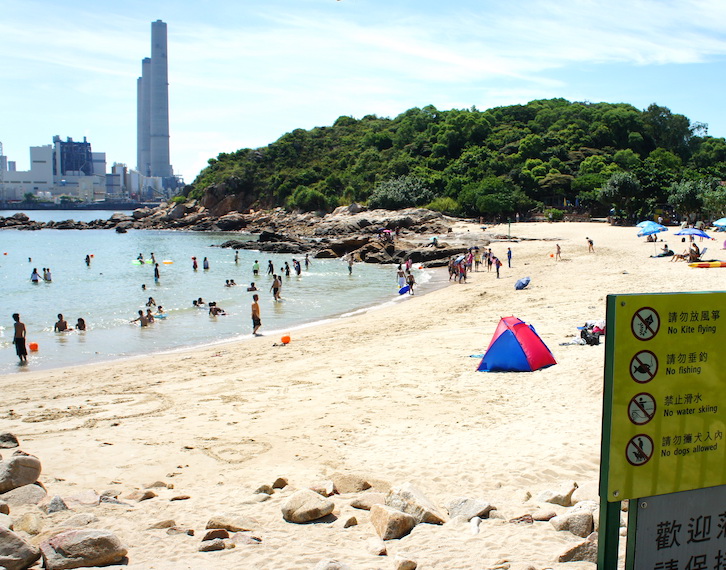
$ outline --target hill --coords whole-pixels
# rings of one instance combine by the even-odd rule
[[[196,198],[212,195],[215,202],[230,196],[235,209],[284,207],[306,211],[325,210],[353,202],[366,202],[371,206],[394,209],[420,205],[448,213],[498,218],[539,209],[587,210],[596,215],[606,215],[613,206],[623,217],[643,216],[669,204],[684,214],[701,211],[709,215],[720,215],[726,203],[719,181],[726,178],[726,140],[707,136],[707,127],[655,104],[642,111],[628,104],[570,102],[560,98],[479,111],[475,109],[440,111],[432,106],[410,109],[392,119],[369,115],[357,120],[343,115],[332,126],[293,130],[266,147],[223,153],[212,159],[187,191],[185,197]]]

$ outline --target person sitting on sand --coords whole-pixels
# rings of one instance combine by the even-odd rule
[[[68,326],[67,322],[64,319],[62,314],[57,314],[58,320],[54,326],[54,332],[64,332],[68,330],[72,330],[72,328]]]
[[[699,260],[701,255],[701,253],[699,248],[695,243],[692,243],[690,249],[688,253],[688,258],[689,262],[694,262]]]
[[[674,256],[674,252],[669,248],[667,244],[665,244],[662,249],[660,253],[650,257],[663,257]]]

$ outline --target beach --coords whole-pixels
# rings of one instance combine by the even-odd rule
[[[561,512],[565,508],[537,501],[539,493],[578,484],[583,491],[598,482],[604,346],[565,345],[588,319],[604,319],[606,294],[722,290],[721,269],[694,269],[666,258],[652,260],[654,245],[636,237],[636,228],[594,223],[520,223],[486,229],[515,239],[490,244],[504,262],[500,279],[487,271],[471,273],[467,284],[458,284],[384,308],[294,331],[289,345],[270,335],[202,349],[70,368],[3,375],[0,431],[16,434],[24,452],[37,456],[44,466],[40,480],[51,496],[71,497],[111,490],[124,504],[75,505],[71,510],[44,516],[41,534],[21,535],[37,545],[72,515],[86,512],[97,518],[89,527],[112,530],[128,548],[128,568],[314,568],[321,560],[336,559],[356,569],[393,568],[396,554],[415,560],[420,568],[595,568],[590,562],[554,563],[557,556],[582,539],[568,532],[556,532],[550,523],[516,524],[508,521],[542,508]],[[380,489],[411,482],[442,510],[452,497],[470,497],[494,504],[496,515],[482,521],[477,535],[467,523],[419,524],[407,537],[387,542],[388,557],[372,555],[365,544],[376,535],[367,511],[350,507],[354,494],[333,495],[338,518],[353,514],[359,524],[346,528],[334,522],[295,524],[283,520],[280,507],[293,492],[329,480],[335,474],[358,474]],[[513,315],[534,326],[559,363],[533,373],[477,373],[478,359],[470,357],[484,352],[500,318]],[[251,518],[261,542],[215,552],[198,552],[206,521],[220,512]],[[252,499],[254,490],[285,477],[290,484],[260,503]],[[157,496],[140,502],[124,497],[159,480],[168,486],[153,489]],[[480,226],[461,222],[453,231],[462,240],[476,241]],[[172,535],[151,525],[169,519],[196,535]],[[683,246],[671,227],[660,236],[679,254]],[[719,258],[721,242],[707,241],[708,258]],[[12,508],[12,518],[39,509],[31,505]],[[528,288],[515,292],[516,279],[531,276]],[[513,248],[512,269],[506,265],[506,247]],[[562,247],[562,261],[553,258],[557,242]],[[594,252],[588,252],[587,237],[594,241]]]

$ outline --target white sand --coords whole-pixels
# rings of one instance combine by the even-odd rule
[[[75,512],[90,512],[101,519],[91,527],[113,529],[129,548],[130,568],[312,568],[321,559],[334,558],[361,569],[392,568],[394,553],[404,553],[425,569],[492,568],[500,560],[555,569],[554,558],[579,539],[566,532],[555,532],[549,523],[514,525],[507,520],[535,510],[537,493],[576,482],[595,482],[598,477],[604,346],[559,346],[589,318],[604,318],[607,293],[720,290],[726,269],[696,269],[664,259],[649,259],[655,246],[635,237],[636,230],[592,223],[522,224],[511,225],[511,235],[535,240],[491,245],[504,261],[507,246],[513,247],[513,268],[503,267],[501,280],[484,272],[470,274],[469,282],[378,310],[295,332],[288,346],[272,346],[279,338],[263,337],[216,348],[49,372],[23,372],[3,377],[0,429],[18,435],[24,451],[39,456],[45,469],[41,479],[52,495],[71,496],[85,490],[117,489],[124,494],[160,479],[174,485],[156,498],[129,506],[75,507]],[[411,480],[442,508],[451,497],[466,496],[493,502],[502,518],[483,521],[480,534],[472,536],[467,525],[419,525],[407,538],[390,542],[388,559],[368,554],[364,542],[375,535],[366,512],[347,507],[350,497],[336,497],[339,512],[355,512],[360,525],[346,529],[330,524],[294,525],[283,521],[279,507],[291,491],[328,478],[334,471],[361,474],[395,484]],[[533,325],[559,361],[557,365],[534,373],[477,373],[478,360],[468,356],[484,351],[500,317],[514,315]],[[239,513],[256,518],[262,544],[213,553],[197,552],[206,521],[217,512]],[[292,485],[262,504],[242,504],[254,489],[286,476]],[[165,518],[196,531],[196,536],[172,536],[146,527]],[[72,512],[46,517],[46,530],[52,530]],[[479,226],[460,224],[456,229],[476,239]],[[662,235],[678,253],[683,247],[672,231]],[[514,291],[515,279],[531,276],[529,289]],[[720,257],[720,242],[711,241],[707,257]],[[594,239],[596,253],[587,253],[586,235]],[[563,261],[549,257],[560,242]],[[562,568],[593,568],[589,563],[574,563]],[[168,501],[179,493],[191,496],[187,501]],[[507,225],[487,230],[507,233]]]

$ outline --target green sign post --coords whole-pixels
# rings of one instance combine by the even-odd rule
[[[601,517],[598,567],[604,570],[616,568],[619,536],[620,501],[631,499],[627,567],[632,568],[635,549],[635,518],[637,511],[637,499],[726,484],[726,444],[724,440],[726,400],[726,292],[629,295],[610,295],[607,299],[607,326],[600,481]]]

